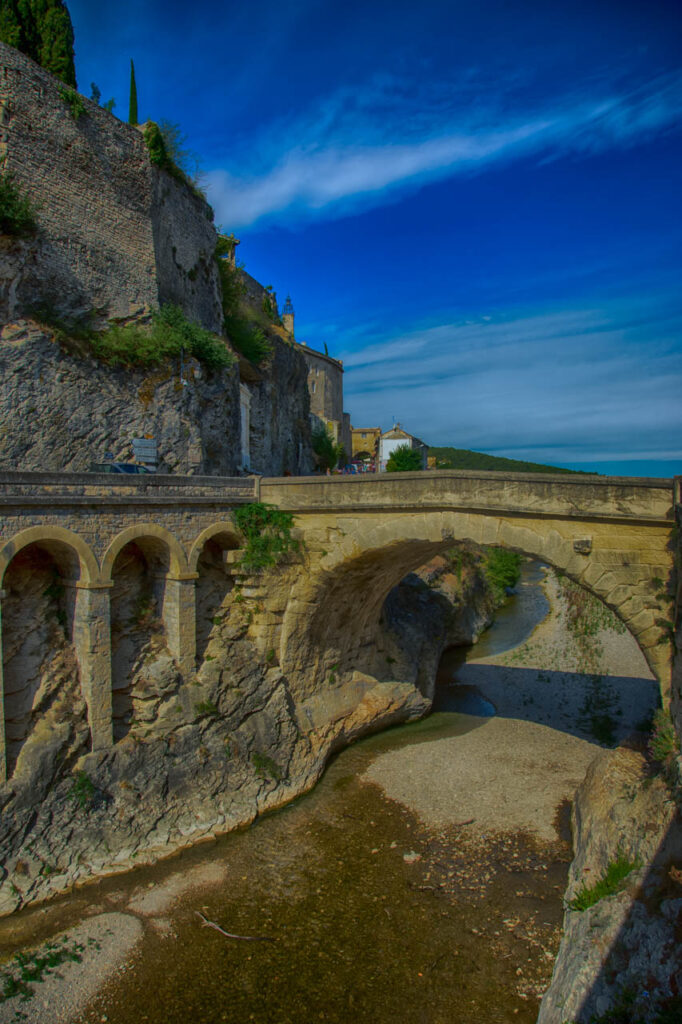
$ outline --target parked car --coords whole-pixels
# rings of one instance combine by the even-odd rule
[[[148,474],[153,471],[140,464],[134,463],[109,462],[98,464],[92,464],[89,472],[106,473],[137,474]]]

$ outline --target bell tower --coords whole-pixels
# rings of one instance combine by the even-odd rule
[[[282,319],[283,325],[292,338],[294,338],[294,308],[289,294],[287,297],[282,310]]]

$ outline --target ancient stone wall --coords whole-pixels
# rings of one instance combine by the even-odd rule
[[[335,360],[304,345],[299,344],[298,347],[304,356],[308,365],[308,384],[311,397],[311,412],[324,421],[341,422],[343,415],[343,368],[339,361]]]
[[[169,300],[181,304],[187,315],[212,330],[219,330],[221,321],[217,273],[212,260],[216,242],[210,207],[183,183],[151,164],[141,128],[128,126],[87,98],[78,96],[83,112],[74,117],[63,83],[18,51],[0,43],[0,160],[6,170],[29,195],[37,213],[38,235],[29,241],[5,243],[0,268],[0,319],[5,320],[33,307],[47,307],[60,316],[86,315],[94,310],[115,317],[126,317]]]
[[[286,341],[270,337],[273,351],[265,366],[259,369],[260,381],[248,385],[252,396],[250,449],[251,453],[251,468],[257,472],[270,476],[289,474],[296,476],[310,472],[313,464],[313,456],[310,442],[309,399],[306,383],[306,365],[299,352]]]

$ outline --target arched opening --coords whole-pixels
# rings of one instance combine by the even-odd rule
[[[285,670],[289,677],[295,697],[304,699],[314,692],[315,678],[328,674],[330,678],[337,679],[345,672],[360,670],[374,675],[381,670],[377,664],[377,638],[381,628],[382,609],[391,590],[411,571],[426,562],[443,548],[444,541],[410,540],[388,544],[344,561],[323,577],[313,601],[306,601],[300,617],[289,616],[284,623],[282,646]]]
[[[89,749],[90,739],[86,707],[80,685],[79,666],[73,639],[73,626],[77,592],[75,585],[82,575],[78,552],[60,540],[46,539],[26,544],[9,560],[2,584],[5,594],[2,604],[2,647],[7,775],[29,775],[37,760],[32,757],[34,742],[41,745],[41,775],[48,775],[44,758],[52,759],[55,767]]]
[[[492,624],[481,632],[478,642],[455,640],[443,652],[437,673],[433,709],[478,714],[474,709],[482,700],[488,704],[491,714],[550,727],[608,747],[646,729],[661,696],[659,686],[636,639],[620,618],[595,594],[546,562],[524,556],[520,562],[520,579],[506,599],[494,601]],[[432,585],[439,589],[439,579],[433,578]]]
[[[650,627],[663,612],[657,597],[657,577],[666,575],[662,565],[636,558],[632,535],[625,532],[617,549],[610,534],[603,548],[576,539],[569,524],[560,523],[531,529],[527,524],[467,514],[423,514],[387,520],[358,533],[355,524],[340,522],[340,543],[324,562],[313,593],[301,586],[299,603],[291,604],[283,625],[281,644],[285,668],[299,696],[306,699],[312,692],[305,664],[315,666],[317,679],[326,675],[338,682],[342,674],[359,670],[380,681],[405,679],[415,683],[424,695],[431,698],[430,669],[413,678],[405,675],[385,636],[385,607],[394,588],[413,571],[448,552],[469,548],[510,550],[555,566],[580,594],[591,593],[602,609],[611,608],[629,629],[641,670],[633,678],[646,680],[641,688],[649,707],[657,689],[642,661],[642,654],[654,672],[658,672],[656,641],[661,631]],[[597,692],[588,703],[597,716],[604,696]],[[421,579],[422,594],[416,594],[417,605],[428,598],[429,580]],[[452,626],[444,620],[441,636],[433,636],[435,648]],[[597,670],[579,672],[577,665],[575,675],[598,676]],[[406,633],[411,612],[406,611]],[[421,638],[415,638],[415,645],[421,648]]]
[[[199,537],[189,564],[199,573],[196,582],[196,646],[197,666],[201,666],[207,655],[212,661],[217,655],[222,635],[229,626],[230,609],[234,585],[232,566],[228,559],[228,553],[237,549],[240,544],[235,533],[224,527],[219,527]],[[217,648],[212,652],[208,651],[210,646]]]
[[[164,540],[154,536],[138,536],[123,545],[113,559],[111,574],[113,585],[111,592],[112,694],[113,733],[115,741],[124,737],[132,729],[148,726],[156,717],[159,704],[178,687],[180,679],[177,667],[169,651],[164,623],[164,602],[166,594],[166,578],[170,564],[170,552]]]

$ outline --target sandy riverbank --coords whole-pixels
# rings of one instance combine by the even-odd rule
[[[13,978],[18,985],[24,984],[13,997],[0,1002],[0,1024],[73,1024],[88,1003],[104,985],[127,971],[139,946],[148,934],[170,935],[173,929],[171,915],[175,905],[194,890],[205,891],[225,883],[225,870],[221,865],[208,863],[188,870],[172,873],[160,882],[138,885],[131,891],[115,889],[99,900],[84,901],[85,920],[23,954],[22,964],[14,958],[0,966],[0,991],[9,992],[8,979]],[[28,942],[33,928],[39,929],[41,917],[48,917],[59,910],[48,905],[22,917],[17,933],[25,932]],[[12,921],[0,922],[0,936],[4,936]],[[53,960],[53,965],[41,970],[44,960]]]
[[[616,741],[632,733],[655,705],[657,686],[634,639],[613,623],[580,646],[568,625],[565,596],[554,574],[549,572],[542,584],[550,605],[550,613],[519,648],[488,658],[476,660],[474,646],[466,663],[457,669],[457,683],[472,687],[495,707],[497,717],[479,720],[479,727],[465,735],[392,751],[378,757],[366,772],[366,779],[381,786],[386,795],[403,803],[435,829],[475,818],[468,834],[527,831],[548,842],[557,838],[553,823],[558,807],[572,798],[597,750],[598,739],[593,733],[594,715],[598,715],[603,726],[607,715]],[[445,660],[442,670],[447,677],[462,655],[454,650],[450,664]],[[586,661],[593,672],[582,673]]]

